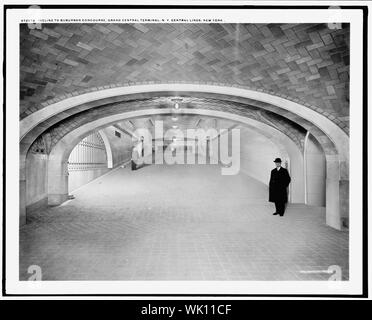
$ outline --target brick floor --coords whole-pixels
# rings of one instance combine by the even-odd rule
[[[265,186],[244,174],[236,176],[221,176],[218,166],[148,166],[136,171],[131,171],[127,168],[119,168],[74,192],[76,198],[60,206],[32,214],[30,223],[20,229],[20,280],[28,279],[27,269],[29,265],[36,264],[42,268],[43,280],[327,280],[330,274],[302,273],[311,270],[325,270],[331,265],[341,265],[344,280],[348,280],[348,233],[335,230],[325,225],[324,209],[296,204],[289,205],[285,217],[272,216],[273,205],[267,202],[267,190]]]

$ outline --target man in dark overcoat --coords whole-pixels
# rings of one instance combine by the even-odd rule
[[[276,166],[271,172],[270,180],[269,185],[269,202],[274,202],[275,204],[276,212],[272,214],[282,216],[284,215],[285,207],[286,202],[287,203],[288,199],[287,194],[287,190],[288,186],[291,181],[291,179],[287,170],[281,166],[282,162],[280,158],[275,158],[274,162]]]

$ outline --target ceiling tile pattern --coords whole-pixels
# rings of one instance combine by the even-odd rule
[[[345,25],[340,29],[329,29],[326,24],[67,24],[43,24],[41,30],[30,30],[26,25],[21,25],[20,42],[20,78],[21,118],[45,106],[46,101],[114,84],[127,84],[150,82],[207,82],[241,86],[267,92],[301,102],[341,124],[343,129],[348,127],[349,113],[349,26]]]

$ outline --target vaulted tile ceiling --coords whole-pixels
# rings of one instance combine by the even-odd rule
[[[348,127],[349,105],[349,27],[345,24],[340,30],[331,30],[324,24],[124,24],[43,24],[41,30],[31,30],[25,25],[21,25],[21,43],[20,54],[21,72],[20,76],[21,118],[43,107],[42,102],[70,93],[118,83],[125,85],[130,83],[182,81],[193,82],[209,82],[243,86],[302,101],[330,114],[342,128]]]

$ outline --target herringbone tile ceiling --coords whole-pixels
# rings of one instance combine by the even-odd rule
[[[112,84],[153,81],[158,82],[180,81],[195,82],[211,82],[244,86],[299,100],[325,111],[341,122],[343,128],[348,127],[349,105],[349,26],[344,24],[342,29],[334,30],[329,29],[326,24],[130,24],[43,24],[41,30],[31,30],[25,25],[21,25],[20,53],[21,73],[21,118],[41,108],[41,103],[69,93]]]

